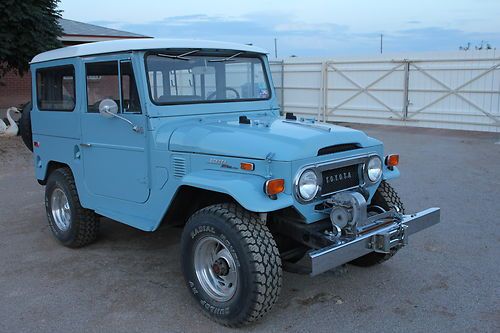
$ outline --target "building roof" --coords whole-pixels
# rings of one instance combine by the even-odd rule
[[[63,32],[63,35],[84,36],[101,37],[129,38],[146,38],[149,36],[146,36],[129,32],[113,29],[95,25],[76,21],[67,19],[59,18],[59,24],[62,28]]]
[[[36,63],[53,60],[75,57],[121,52],[141,50],[164,49],[215,49],[251,52],[264,54],[268,52],[263,49],[249,45],[214,41],[198,40],[172,39],[157,39],[148,38],[144,39],[124,39],[91,43],[83,44],[56,49],[39,54],[32,59],[31,63]]]

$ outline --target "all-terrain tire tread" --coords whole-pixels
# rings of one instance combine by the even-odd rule
[[[22,111],[21,117],[19,121],[19,133],[24,143],[29,150],[33,152],[33,140],[32,136],[31,115],[32,105],[30,101],[23,106]]]
[[[395,190],[388,182],[384,181],[383,180],[380,184],[378,190],[377,188],[377,193],[383,198],[387,205],[391,208],[396,208],[399,213],[404,214],[405,210],[404,205],[399,196]]]
[[[277,300],[282,286],[282,267],[280,255],[275,241],[267,227],[257,215],[246,210],[237,204],[229,203],[223,203],[210,206],[202,209],[195,213],[190,219],[200,214],[212,214],[222,218],[238,233],[251,261],[251,266],[255,268],[253,272],[253,283],[256,291],[253,297],[252,306],[242,320],[238,322],[228,323],[215,317],[209,318],[229,327],[240,327],[256,321],[270,311]]]
[[[80,203],[76,185],[71,170],[68,168],[59,168],[52,172],[55,173],[59,173],[64,179],[70,191],[71,198],[67,198],[73,201],[74,209],[74,216],[77,218],[73,222],[77,228],[77,232],[76,235],[71,243],[66,243],[65,245],[72,248],[79,248],[88,245],[96,240],[99,232],[100,222],[98,215],[93,211],[82,207]],[[52,229],[56,228],[49,217],[49,224]]]

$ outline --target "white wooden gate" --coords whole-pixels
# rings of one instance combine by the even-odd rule
[[[338,121],[430,127],[487,131],[498,131],[500,127],[500,58],[495,57],[493,52],[450,53],[421,58],[341,60],[323,59],[313,61],[294,58],[279,62],[273,62],[271,68],[283,111],[296,113],[302,115],[314,115],[322,121]]]

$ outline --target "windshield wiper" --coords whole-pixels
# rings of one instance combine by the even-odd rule
[[[209,62],[221,62],[232,61],[233,59],[234,58],[242,54],[244,52],[239,52],[231,56],[225,58],[219,59],[211,59],[207,61]]]
[[[199,50],[192,50],[179,55],[172,55],[160,53],[157,54],[157,56],[170,58],[174,59],[185,60],[190,60],[190,58],[186,58],[185,56],[201,51]]]

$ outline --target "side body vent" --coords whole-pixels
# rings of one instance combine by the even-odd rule
[[[353,150],[361,148],[359,144],[355,143],[349,143],[347,144],[342,144],[325,147],[322,148],[318,150],[318,152],[317,156],[320,156],[330,154]]]
[[[186,161],[184,157],[178,156],[173,156],[172,159],[172,164],[173,176],[176,178],[182,178],[186,173]]]

